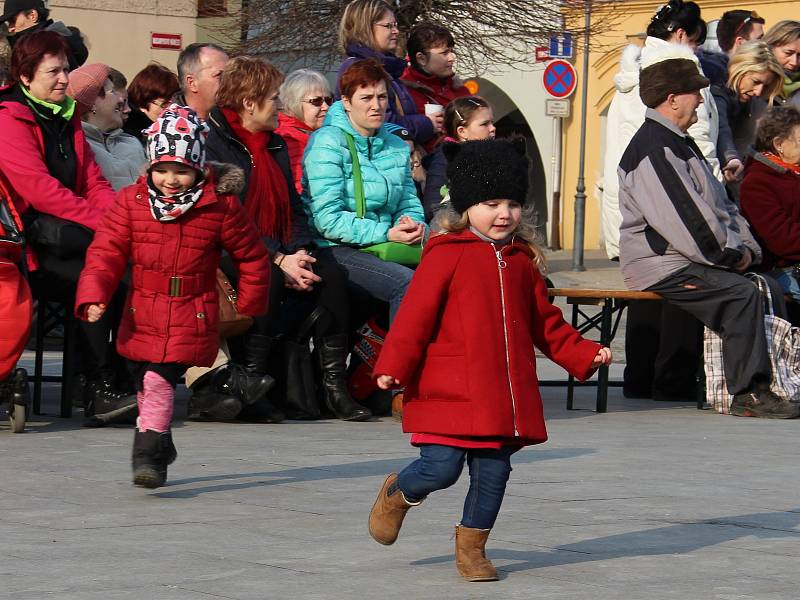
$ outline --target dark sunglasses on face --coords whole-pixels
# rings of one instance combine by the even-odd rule
[[[318,108],[322,106],[323,102],[328,106],[331,106],[333,102],[333,96],[318,96],[307,99],[302,100]]]

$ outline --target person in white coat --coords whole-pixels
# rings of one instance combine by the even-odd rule
[[[628,46],[623,52],[619,71],[614,78],[616,92],[609,107],[606,123],[606,138],[604,151],[601,211],[601,230],[604,247],[609,258],[616,261],[619,254],[619,227],[622,221],[618,203],[617,170],[620,158],[634,134],[644,122],[646,108],[639,97],[639,72],[643,68],[669,58],[690,58],[698,65],[698,69],[703,73],[693,52],[705,40],[706,24],[700,17],[700,9],[696,3],[672,0],[657,11],[647,29],[648,36],[642,48],[635,45]],[[717,110],[709,89],[700,90],[704,100],[697,112],[698,120],[688,131],[703,153],[717,179],[722,177],[719,161],[716,155],[719,120]]]

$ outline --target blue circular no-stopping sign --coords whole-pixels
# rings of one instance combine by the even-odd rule
[[[555,98],[567,98],[575,91],[577,84],[577,77],[576,72],[572,64],[564,60],[553,60],[548,63],[543,72],[543,84],[546,92]]]

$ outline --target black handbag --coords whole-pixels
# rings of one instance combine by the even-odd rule
[[[28,212],[24,217],[26,228],[26,238],[29,244],[36,248],[40,248],[52,255],[62,259],[78,258],[84,256],[93,239],[93,232],[84,226],[72,221],[48,214],[35,212]]]
[[[316,322],[326,311],[321,307],[316,307],[305,320],[292,337],[283,339],[283,364],[284,368],[282,382],[282,407],[288,419],[297,420],[312,420],[320,418],[321,414],[317,390],[317,378],[315,372],[310,345],[311,333]]]
[[[8,199],[0,191],[0,246],[4,245],[21,248],[24,244],[24,239],[19,225],[12,214]]]

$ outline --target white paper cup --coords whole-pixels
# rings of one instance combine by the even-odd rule
[[[425,115],[428,116],[438,114],[444,112],[444,107],[439,104],[426,103],[424,106],[425,110]]]

